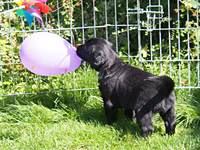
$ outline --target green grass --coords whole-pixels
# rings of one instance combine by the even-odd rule
[[[111,126],[106,125],[102,99],[97,88],[90,90],[84,90],[50,93],[37,94],[24,96],[10,96],[2,98],[1,102],[4,102],[4,106],[0,106],[0,149],[8,150],[15,149],[25,150],[30,149],[38,150],[43,149],[107,149],[121,149],[149,150],[156,149],[171,150],[176,149],[187,150],[191,149],[193,150],[200,149],[200,90],[196,89],[176,89],[175,91],[177,99],[176,104],[177,127],[175,135],[171,136],[165,135],[164,137],[165,129],[164,124],[161,118],[157,114],[153,119],[153,123],[155,128],[155,132],[152,136],[145,139],[140,137],[140,130],[136,122],[132,122],[124,117],[122,110],[119,110],[118,121]],[[73,85],[74,82],[66,79],[73,78],[73,73],[69,73],[52,79],[57,81],[52,83],[56,89],[63,86],[62,84],[66,81],[65,87],[88,88],[98,86],[97,79],[97,73],[86,67],[78,69],[75,74],[77,78],[75,80],[77,84]],[[194,76],[191,80],[191,84],[196,84],[196,79]],[[85,78],[84,73],[87,73],[87,78]],[[175,79],[177,75],[172,73]]]
[[[200,129],[195,123],[194,127],[192,125],[185,126],[185,123],[181,123],[177,125],[176,134],[173,136],[161,136],[164,132],[164,126],[161,120],[157,115],[154,119],[155,132],[152,136],[146,139],[140,138],[140,131],[136,122],[132,122],[124,118],[121,111],[118,120],[112,127],[105,124],[104,112],[102,106],[96,98],[97,106],[96,108],[81,106],[77,106],[65,107],[66,111],[62,109],[50,109],[40,104],[39,105],[32,103],[25,105],[10,105],[2,110],[0,117],[0,144],[2,148],[10,150],[11,149],[145,149],[186,149],[184,150],[192,149],[196,149],[200,148],[200,137],[199,139]],[[77,107],[81,107],[78,110]]]

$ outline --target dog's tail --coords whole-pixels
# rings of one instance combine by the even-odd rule
[[[148,76],[145,80],[144,78],[144,81],[157,82],[159,87],[160,87],[160,90],[167,95],[169,95],[174,89],[175,84],[174,82],[170,77],[166,76],[153,76],[149,77]]]

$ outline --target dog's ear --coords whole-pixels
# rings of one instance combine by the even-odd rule
[[[105,40],[107,45],[110,50],[112,50],[116,53],[117,53],[112,43],[106,40]]]

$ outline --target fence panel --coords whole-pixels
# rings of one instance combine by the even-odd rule
[[[165,1],[157,0],[159,1],[149,0],[137,0],[137,8],[132,8],[128,7],[129,19],[133,15],[137,15],[138,21],[138,44],[140,67],[143,63],[146,66],[142,68],[148,67],[148,71],[150,69],[152,73],[159,75],[169,75],[175,80],[176,84],[176,88],[199,88],[200,83],[199,62],[199,8],[200,2],[191,0],[192,1],[181,0]]]
[[[49,77],[44,77],[30,73],[21,63],[19,55],[20,51],[20,45],[27,36],[36,32],[49,32],[57,34],[65,39],[75,46],[83,43],[88,39],[92,37],[101,37],[106,39],[113,43],[119,55],[124,61],[142,69],[158,75],[169,75],[176,81],[176,88],[200,88],[199,57],[199,35],[200,31],[199,26],[199,1],[175,0],[170,1],[152,0],[108,0],[101,1],[95,0],[73,0],[69,1],[53,0],[46,3],[53,11],[47,14],[42,14],[45,26],[44,30],[35,18],[30,28],[24,16],[17,16],[16,11],[4,12],[7,10],[18,7],[14,1],[0,1],[0,53],[1,57],[0,62],[0,71],[1,75],[0,88],[0,94],[2,99],[6,96],[34,94],[37,93],[70,91],[96,89],[99,83],[90,82],[91,77],[97,81],[98,72],[87,72],[87,65],[84,63],[82,68],[72,72],[61,75]],[[84,76],[84,80],[80,79],[80,76]]]

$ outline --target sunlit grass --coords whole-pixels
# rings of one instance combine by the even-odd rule
[[[76,87],[75,89],[85,88],[85,90],[80,90],[61,92],[54,92],[24,96],[6,97],[2,100],[6,101],[6,106],[1,107],[0,116],[0,149],[18,149],[22,150],[33,149],[112,149],[140,149],[144,150],[161,149],[167,150],[182,149],[180,150],[196,149],[200,149],[200,129],[199,125],[200,119],[200,90],[194,89],[176,89],[175,91],[177,99],[176,102],[176,106],[177,126],[175,135],[172,136],[164,135],[165,131],[164,123],[158,114],[153,119],[153,123],[155,128],[155,132],[152,136],[145,139],[140,137],[140,130],[136,122],[132,122],[124,117],[122,110],[119,111],[118,121],[111,126],[106,125],[103,103],[100,93],[98,89],[86,89],[92,87],[96,88],[98,85],[98,73],[85,66],[83,68],[79,68],[75,73],[67,74],[63,76],[53,77],[53,82],[55,85],[51,87],[57,89],[60,87]],[[191,83],[195,84],[196,77],[191,75]],[[172,78],[177,79],[176,74],[172,72]],[[156,70],[155,68],[155,73],[159,74]],[[77,83],[74,84],[74,79]]]

